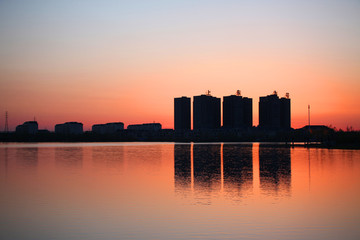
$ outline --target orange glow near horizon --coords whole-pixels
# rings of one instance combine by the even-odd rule
[[[173,128],[173,97],[186,96],[190,97],[202,94],[208,89],[212,90],[212,95],[221,98],[235,93],[239,88],[244,96],[253,98],[253,126],[258,125],[258,105],[259,97],[271,94],[273,90],[277,90],[280,97],[290,92],[292,108],[292,128],[300,128],[307,124],[307,105],[311,104],[311,124],[323,124],[345,129],[348,125],[360,130],[360,114],[357,104],[360,100],[360,96],[356,94],[359,83],[355,83],[355,87],[341,84],[341,80],[346,78],[341,72],[325,72],[328,66],[316,69],[308,66],[297,66],[281,72],[281,63],[263,63],[257,66],[264,71],[255,72],[255,65],[244,64],[243,69],[239,68],[241,64],[234,61],[233,66],[228,62],[222,64],[213,62],[183,65],[182,69],[177,69],[172,66],[139,74],[132,73],[119,77],[119,72],[106,72],[104,81],[96,81],[102,78],[100,72],[94,76],[91,72],[80,77],[75,74],[68,76],[55,76],[54,81],[46,81],[51,78],[51,74],[46,75],[26,73],[16,76],[9,74],[1,73],[2,79],[12,79],[3,89],[8,89],[1,96],[2,112],[8,111],[10,128],[14,129],[16,125],[32,120],[35,116],[40,128],[52,130],[55,124],[70,121],[78,121],[84,123],[84,130],[89,130],[93,124],[122,121],[125,125],[150,122],[160,122],[164,128]],[[125,84],[120,78],[130,79]],[[28,85],[26,81],[20,79],[26,79],[34,84]],[[218,65],[216,69],[212,68],[211,64]],[[0,126],[4,120],[0,118]],[[294,72],[300,73],[292,76]]]
[[[268,3],[241,3],[236,2],[210,4],[174,2],[151,8],[146,4],[120,3],[76,5],[60,2],[55,8],[52,3],[19,5],[10,2],[0,5],[0,29],[4,38],[0,45],[0,131],[4,129],[5,111],[9,111],[9,130],[14,130],[16,126],[35,117],[39,124],[39,128],[53,130],[55,124],[71,121],[83,122],[85,130],[89,130],[93,124],[112,122],[124,122],[125,126],[130,124],[160,122],[164,128],[173,128],[173,98],[183,96],[191,97],[202,94],[209,89],[213,95],[220,98],[233,94],[239,89],[243,96],[253,98],[253,125],[258,126],[258,107],[259,97],[269,95],[276,89],[281,97],[290,92],[291,104],[292,128],[299,128],[308,124],[307,105],[311,104],[311,124],[329,125],[344,129],[351,126],[360,131],[360,82],[359,49],[360,35],[358,30],[360,4],[351,2],[341,3],[328,3],[326,10],[321,2],[272,4]]]

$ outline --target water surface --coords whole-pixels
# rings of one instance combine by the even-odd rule
[[[40,144],[0,144],[0,239],[186,239],[360,239],[360,150],[339,150],[271,147],[261,144],[193,144],[147,143],[44,143]]]

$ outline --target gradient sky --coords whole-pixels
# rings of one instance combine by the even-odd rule
[[[0,130],[4,129],[5,111],[8,111],[10,128],[36,117],[40,128],[53,129],[55,124],[70,121],[84,122],[84,130],[90,129],[92,124],[121,121],[126,125],[153,121],[162,123],[164,128],[173,128],[173,97],[201,95],[209,88],[214,96],[219,97],[234,94],[239,88],[244,96],[253,98],[254,125],[258,124],[258,97],[270,94],[276,89],[281,97],[288,91],[292,100],[292,127],[298,128],[307,124],[307,104],[311,105],[311,124],[323,124],[345,129],[348,125],[360,130],[360,0],[336,1],[183,1],[122,1],[56,0],[30,1],[0,0]]]

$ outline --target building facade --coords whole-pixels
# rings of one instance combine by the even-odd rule
[[[282,129],[290,129],[291,127],[291,102],[290,98],[286,97],[282,97],[284,98],[280,98],[280,115],[281,113],[280,120],[281,121],[280,124]]]
[[[140,124],[128,125],[127,130],[146,131],[160,131],[162,129],[162,125],[159,123],[143,123],[145,124]]]
[[[83,132],[83,124],[78,122],[65,122],[67,123],[59,124],[55,125],[55,133],[65,135],[75,135],[82,134]]]
[[[206,129],[215,129],[220,128],[221,124],[221,99],[211,96],[208,94],[206,95],[194,96],[193,109],[193,130]]]
[[[26,121],[28,122],[24,122],[22,125],[18,125],[16,128],[16,133],[25,134],[36,134],[38,131],[38,123],[35,121]]]
[[[260,97],[259,106],[259,127],[264,129],[281,130],[279,129],[286,130],[291,128],[291,104],[290,99],[288,95],[283,98],[279,98],[275,90],[274,93],[271,95]]]
[[[223,128],[251,128],[253,120],[252,113],[252,98],[243,97],[239,95],[233,95],[229,96],[225,96],[223,99]]]
[[[177,130],[190,130],[191,128],[191,102],[190,98],[186,97],[181,97],[179,98],[174,98],[174,129]]]
[[[114,134],[122,130],[124,130],[124,123],[120,122],[113,122],[115,123],[97,124],[93,125],[92,128],[92,132],[99,134]]]

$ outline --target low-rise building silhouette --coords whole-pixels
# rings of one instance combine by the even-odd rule
[[[179,98],[174,98],[174,129],[177,130],[190,130],[191,128],[191,102],[190,98],[184,96]]]
[[[252,98],[243,97],[240,95],[240,91],[238,90],[236,95],[226,96],[223,97],[223,128],[248,128],[252,127],[253,118],[252,115]]]
[[[287,92],[286,97],[279,98],[275,90],[274,93],[268,96],[260,97],[259,106],[259,127],[264,129],[268,129],[277,130],[282,129],[286,130],[291,128],[291,110],[289,94]]]
[[[83,124],[78,122],[65,122],[67,123],[59,124],[55,125],[55,133],[65,135],[75,135],[82,134],[83,132]]]
[[[193,109],[193,126],[194,130],[205,129],[215,129],[220,128],[221,122],[221,99],[211,96],[209,91],[207,95],[194,96]]]
[[[162,129],[162,125],[159,123],[145,123],[143,124],[138,124],[128,125],[127,130],[146,131],[158,131]]]
[[[99,134],[113,134],[122,130],[124,130],[124,123],[120,122],[114,122],[112,123],[100,124],[96,124],[92,126],[92,132]]]
[[[18,125],[16,128],[16,133],[25,134],[36,134],[38,131],[38,123],[35,121],[26,121],[28,122],[24,122],[22,125]]]

